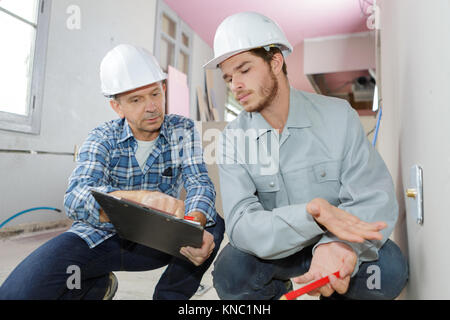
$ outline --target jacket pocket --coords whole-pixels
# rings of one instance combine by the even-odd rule
[[[334,205],[339,202],[339,194],[341,185],[340,182],[340,166],[341,162],[338,160],[329,161],[323,162],[313,165],[309,173],[309,177],[310,185],[308,189],[309,196],[308,202],[314,198],[324,198],[329,202]]]
[[[173,165],[169,165],[164,168],[164,169],[162,173],[159,177],[158,185],[158,189],[162,192],[166,193],[170,195],[174,196],[175,186],[176,185],[180,175],[180,171],[177,166]]]
[[[325,162],[317,164],[313,166],[313,171],[316,182],[320,183],[336,181],[339,181],[340,171],[340,162],[338,161],[327,161],[329,162]]]
[[[280,181],[278,175],[265,175],[263,176],[253,177],[256,189],[256,195],[261,203],[265,210],[271,210],[276,207],[276,200],[277,194],[280,190]]]

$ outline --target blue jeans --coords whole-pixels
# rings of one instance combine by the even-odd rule
[[[214,286],[220,298],[228,300],[243,300],[247,299],[258,300],[278,299],[287,292],[285,281],[293,277],[306,273],[309,269],[312,257],[312,245],[286,258],[275,260],[266,260],[260,259],[253,255],[243,252],[228,244],[221,252],[214,263],[213,278]],[[330,297],[338,299],[393,299],[398,296],[406,284],[408,277],[408,268],[406,260],[398,247],[394,242],[387,240],[379,251],[379,260],[361,263],[359,270],[351,279],[346,295],[341,296],[335,293]],[[375,279],[377,270],[380,278],[378,283]]]
[[[197,267],[189,261],[180,259],[151,248],[119,238],[117,234],[91,249],[88,247],[87,243],[74,233],[66,232],[50,240],[34,251],[18,265],[8,277],[0,288],[0,300],[11,299],[23,300],[27,299],[102,299],[109,284],[109,272],[114,271],[144,271],[156,269],[168,265],[161,277],[154,291],[153,299],[189,299],[194,295],[204,274],[216,256],[223,238],[224,228],[224,221],[218,216],[215,226],[206,228],[207,231],[214,235],[215,247],[210,257],[201,265]],[[68,279],[72,276],[73,271],[68,272],[68,267],[72,265],[79,267],[81,279],[79,289],[67,285]]]

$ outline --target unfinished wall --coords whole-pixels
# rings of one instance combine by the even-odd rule
[[[4,131],[0,131],[0,149],[15,149],[38,150],[58,152],[73,152],[74,144],[81,145],[90,130],[103,122],[117,117],[111,109],[108,102],[100,93],[99,65],[105,53],[118,44],[127,43],[139,45],[153,51],[154,44],[156,0],[134,0],[130,1],[112,0],[53,0],[52,4],[49,31],[40,135],[33,135]],[[1,178],[0,183],[0,223],[19,211],[38,206],[49,206],[63,209],[63,198],[67,185],[67,180],[75,165],[72,156],[17,154],[4,154],[0,155]],[[8,223],[7,227],[25,223],[50,221],[64,218],[66,214],[49,211],[36,211],[19,217]],[[205,60],[212,51],[206,44],[199,44],[194,35],[193,79],[194,85],[202,81],[202,75],[198,76],[197,66],[204,62],[202,57],[199,63],[195,50],[201,50]],[[67,12],[68,6],[78,6],[81,14],[80,29],[69,29],[66,22],[70,16]]]
[[[450,149],[447,144],[450,139],[449,121],[450,117],[450,93],[448,86],[450,79],[450,43],[448,39],[450,32],[450,2],[446,0],[423,1],[417,0],[378,0],[381,12],[381,75],[383,116],[379,136],[378,148],[389,168],[395,183],[400,209],[400,218],[393,237],[408,256],[410,271],[410,280],[402,297],[413,299],[450,299],[450,279],[446,276],[450,266],[450,252],[448,248],[448,231],[450,223],[449,206],[447,199],[450,191]],[[424,186],[424,222],[423,227],[417,224],[411,210],[412,201],[405,197],[405,191],[409,186],[409,169],[415,164],[422,166]]]
[[[214,53],[212,48],[202,39],[198,35],[194,33],[193,46],[194,57],[192,65],[192,85],[190,89],[190,113],[192,119],[197,119],[197,108],[198,110],[197,102],[196,87],[199,86],[203,89],[204,94],[206,97],[205,80],[205,72],[202,66],[205,64],[213,57]],[[216,105],[220,116],[220,120],[224,119],[225,104],[227,97],[227,89],[225,83],[222,78],[221,70],[217,69],[212,72],[214,72],[214,93]]]

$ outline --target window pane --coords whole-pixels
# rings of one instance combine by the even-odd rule
[[[176,23],[165,14],[163,14],[162,21],[162,29],[166,34],[167,35],[174,39],[176,39]]]
[[[37,10],[38,0],[0,0],[0,6],[9,11],[33,23],[37,23]]]
[[[175,49],[173,44],[169,41],[163,37],[161,39],[161,50],[160,55],[161,59],[160,63],[163,70],[167,71],[168,67],[168,65],[174,65],[174,53]]]
[[[189,46],[189,37],[184,33],[182,33],[182,42],[184,46],[188,48]]]
[[[185,54],[184,52],[180,51],[179,54],[177,64],[178,64],[177,69],[182,72],[186,74],[188,73],[189,67],[189,55]]]
[[[35,35],[35,28],[0,11],[0,26],[1,40],[4,45],[0,51],[0,111],[2,111],[24,115],[28,115],[28,94],[31,81],[33,58]]]

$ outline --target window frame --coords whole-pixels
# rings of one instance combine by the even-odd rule
[[[34,53],[31,71],[31,81],[28,93],[28,115],[21,115],[3,111],[0,111],[0,130],[12,131],[31,134],[39,134],[41,122],[42,106],[44,86],[46,55],[50,18],[51,0],[39,0],[36,27],[36,34],[34,44]],[[2,14],[8,14],[4,12]]]
[[[163,0],[158,0],[157,4],[156,15],[155,42],[154,40],[154,54],[158,61],[161,62],[161,38],[163,38],[173,44],[174,44],[174,59],[173,64],[169,63],[170,65],[178,70],[178,62],[180,51],[189,56],[188,57],[188,63],[187,82],[190,86],[191,80],[193,53],[193,40],[194,34],[192,30]],[[173,39],[162,30],[162,19],[164,13],[169,18],[176,24],[176,39]],[[183,44],[182,33],[187,34],[189,41],[189,47],[187,47]]]

